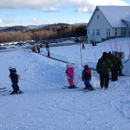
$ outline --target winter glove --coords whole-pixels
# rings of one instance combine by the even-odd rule
[[[14,74],[16,74],[19,79],[20,77],[20,75],[16,73]]]
[[[121,65],[122,69],[124,68],[123,64],[122,67]]]

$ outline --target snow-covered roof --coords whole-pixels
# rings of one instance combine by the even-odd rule
[[[102,13],[106,19],[112,27],[127,27],[125,23],[122,22],[123,19],[127,19],[125,20],[130,21],[130,6],[97,6],[97,7]]]
[[[125,21],[130,22],[130,15],[128,16],[123,18],[122,20]]]

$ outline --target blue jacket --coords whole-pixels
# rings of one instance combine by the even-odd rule
[[[18,78],[21,76],[15,72],[17,71],[10,71],[9,77],[10,77],[12,82],[14,83],[18,83]]]

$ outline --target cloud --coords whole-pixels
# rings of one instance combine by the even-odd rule
[[[88,12],[88,8],[86,7],[82,8],[79,8],[74,11],[77,12],[82,13],[85,12],[83,13]]]
[[[0,18],[0,23],[2,23],[2,20]]]
[[[43,10],[45,12],[58,12],[58,9],[54,7],[50,7],[46,8],[40,8],[40,10]],[[37,10],[36,7],[35,10]]]
[[[92,13],[97,5],[123,5],[121,6],[125,5],[129,5],[128,4],[121,0],[103,0],[105,1],[101,0],[96,1],[94,0],[78,0],[76,3],[75,0],[73,0],[71,1],[73,6],[74,6],[75,10],[75,12],[84,13],[85,12]]]
[[[3,20],[3,22],[0,18],[0,26],[3,26],[16,25],[14,26],[19,25],[33,25],[48,24],[57,23],[58,21],[58,19],[54,18],[50,19],[36,18],[29,18],[25,20],[23,19],[15,19],[11,20],[13,19]]]
[[[57,12],[61,10],[58,10],[59,7],[70,5],[73,7],[75,12],[83,13],[86,12],[92,13],[96,6],[97,5],[128,5],[128,4],[121,0],[103,0],[105,1],[101,0],[96,1],[94,0],[28,0],[25,2],[22,1],[24,0],[11,0],[11,3],[10,0],[0,0],[0,9],[9,9],[24,8],[28,8],[37,10],[41,10],[45,12]]]
[[[31,18],[33,19],[28,19],[28,21],[26,22],[31,23],[36,25],[36,24],[40,25],[38,24],[44,24],[48,23],[49,24],[53,23],[57,23],[58,20],[56,18],[50,19],[44,19],[40,18],[42,19],[36,18]]]
[[[20,25],[24,24],[24,20],[20,19],[7,19],[9,20],[5,19],[7,20],[2,20],[2,24],[5,25],[15,24],[14,25],[17,23],[19,23],[19,25],[22,24]]]

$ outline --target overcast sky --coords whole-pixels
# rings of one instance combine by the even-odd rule
[[[130,0],[24,0],[0,0],[0,26],[6,26],[25,25],[23,26],[30,25],[39,25],[43,24],[60,23],[67,23],[71,24],[78,23],[87,23],[89,20],[94,10],[97,5],[130,5]]]

